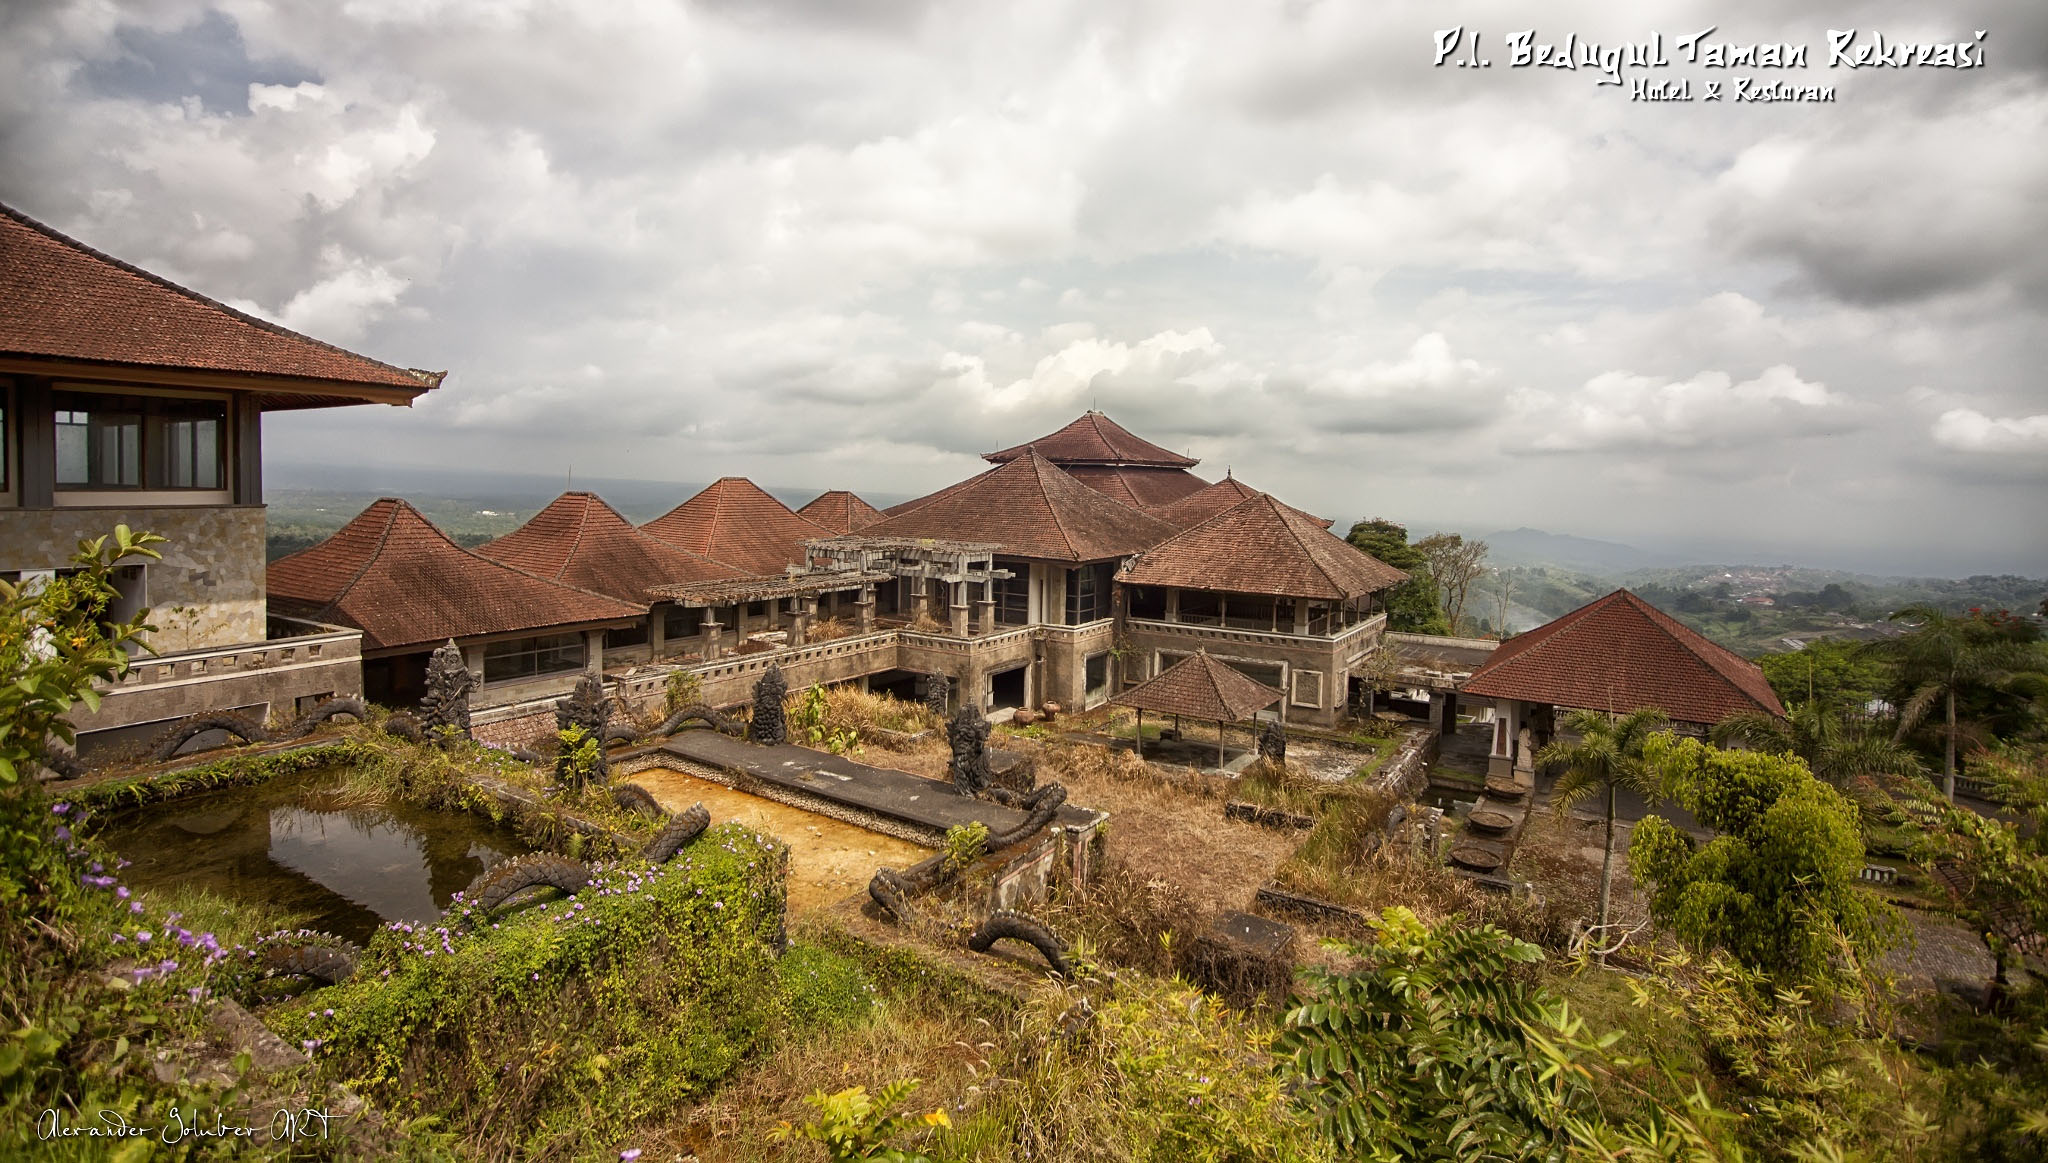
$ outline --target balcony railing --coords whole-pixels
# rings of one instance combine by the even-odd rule
[[[1133,618],[1129,621],[1132,628],[1150,632],[1199,638],[1217,641],[1235,641],[1299,647],[1342,648],[1358,644],[1361,638],[1370,636],[1383,629],[1386,622],[1386,614],[1381,612],[1330,635],[1297,634],[1235,628],[1213,624]]]
[[[121,678],[103,688],[115,693],[196,682],[214,681],[255,672],[353,660],[360,656],[361,631],[298,620],[271,618],[269,628],[272,637],[266,641],[135,657]],[[297,631],[288,637],[278,635],[280,630]]]

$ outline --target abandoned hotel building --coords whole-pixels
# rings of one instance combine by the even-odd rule
[[[725,477],[639,527],[593,493],[565,492],[510,535],[464,549],[402,499],[379,499],[324,542],[266,565],[261,420],[274,410],[410,403],[440,386],[442,374],[386,365],[246,315],[108,256],[0,206],[0,571],[15,581],[64,570],[79,541],[122,523],[168,536],[163,560],[124,569],[122,606],[155,610],[151,646],[93,709],[76,713],[79,756],[145,739],[188,714],[221,709],[286,719],[330,694],[357,693],[394,707],[420,699],[430,653],[453,641],[478,683],[471,702],[479,736],[517,744],[553,728],[553,702],[589,673],[636,710],[661,703],[674,675],[689,675],[711,705],[741,704],[772,663],[793,687],[851,682],[924,700],[944,680],[946,701],[1002,714],[1015,707],[1094,707],[1201,652],[1269,688],[1285,722],[1332,725],[1376,683],[1427,691],[1433,720],[1450,730],[1460,692],[1495,644],[1386,634],[1385,593],[1407,577],[1330,532],[1330,524],[1235,480],[1197,477],[1197,461],[1141,439],[1093,409],[1053,433],[986,455],[987,471],[885,511],[836,489],[794,511],[746,478]],[[1528,724],[1549,697],[1498,678],[1496,759],[1526,762]],[[1754,691],[1744,663],[1709,647],[1696,670]],[[1661,639],[1670,627],[1630,606],[1624,612]],[[1403,658],[1398,674],[1375,672],[1392,640]],[[1538,640],[1516,649],[1524,671],[1546,656]]]

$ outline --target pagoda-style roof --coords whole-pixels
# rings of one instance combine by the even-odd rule
[[[0,206],[0,370],[78,380],[111,380],[253,391],[265,410],[381,402],[406,404],[440,384],[445,373],[395,367],[311,338],[236,310],[92,248],[4,206]]]
[[[1389,588],[1409,577],[1330,533],[1314,519],[1261,492],[1145,551],[1118,574],[1118,580],[1131,585],[1160,586],[1342,601]]]
[[[1210,486],[1207,482],[1185,469],[1075,464],[1061,467],[1080,482],[1125,504],[1157,516],[1167,507]]]
[[[1030,452],[934,496],[915,508],[864,529],[863,536],[924,538],[995,543],[1003,555],[1077,564],[1127,556],[1174,534],[1173,526],[1088,488],[1038,454]]]
[[[831,490],[822,494],[796,511],[799,515],[839,534],[854,533],[884,519],[884,514],[855,494],[846,490]]]
[[[984,460],[1000,464],[1020,458],[1028,452],[1034,452],[1058,465],[1143,466],[1166,468],[1190,468],[1199,463],[1197,459],[1174,453],[1135,436],[1100,412],[1092,409],[1058,431],[1014,447],[984,454]]]
[[[1714,724],[1732,713],[1761,711],[1782,717],[1786,712],[1758,666],[1712,642],[1626,589],[1620,589],[1538,628],[1505,640],[1463,687],[1464,693],[1575,708],[1624,713],[1647,707],[1659,709],[1676,722]]]
[[[731,566],[748,575],[779,575],[790,565],[803,563],[803,541],[832,536],[837,532],[800,515],[744,477],[728,476],[715,482],[668,513],[642,526],[643,531],[689,552]]]
[[[742,571],[697,555],[645,533],[593,493],[572,491],[561,495],[514,532],[475,548],[475,552],[541,577],[642,605],[657,600],[656,587],[738,577]]]
[[[1113,704],[1148,711],[1223,722],[1238,722],[1279,701],[1284,692],[1256,681],[1201,650],[1172,665],[1158,675],[1108,700]]]
[[[461,548],[403,499],[387,498],[378,500],[325,541],[268,565],[268,601],[273,612],[362,629],[366,650],[426,645],[446,640],[605,624],[627,624],[643,616],[645,608],[540,577]]]
[[[1225,479],[1155,511],[1155,515],[1183,528],[1189,528],[1223,512],[1247,499],[1264,494],[1227,474]],[[1296,509],[1326,529],[1331,527],[1332,521]]]

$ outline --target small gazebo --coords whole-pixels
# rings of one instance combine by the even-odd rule
[[[1160,674],[1110,699],[1111,704],[1132,707],[1137,711],[1136,748],[1141,759],[1144,754],[1143,717],[1146,710],[1181,717],[1211,720],[1218,722],[1218,767],[1223,766],[1225,753],[1225,727],[1230,723],[1243,721],[1282,699],[1283,692],[1254,680],[1201,650],[1163,670]]]

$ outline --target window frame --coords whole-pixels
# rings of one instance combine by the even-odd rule
[[[582,631],[568,632],[502,640],[485,644],[483,661],[484,681],[488,683],[525,681],[583,669],[588,663],[588,643]],[[523,667],[515,672],[507,672],[501,664],[508,658],[531,659],[532,667]],[[564,665],[543,668],[540,663],[544,655],[567,659],[573,645],[574,659]]]
[[[158,492],[217,493],[229,489],[232,409],[227,399],[100,392],[62,388],[51,391],[53,490],[60,492]],[[133,481],[106,478],[103,436],[130,426],[95,423],[95,417],[134,417]],[[85,480],[65,480],[64,429],[72,427],[84,428]],[[189,446],[184,467],[196,479],[203,462],[211,470],[206,480],[173,484],[172,474],[179,461],[172,453],[173,431],[188,424],[191,430],[178,439]],[[209,424],[213,429],[212,456],[204,459],[199,454],[199,436]],[[127,467],[126,449],[117,457]]]

